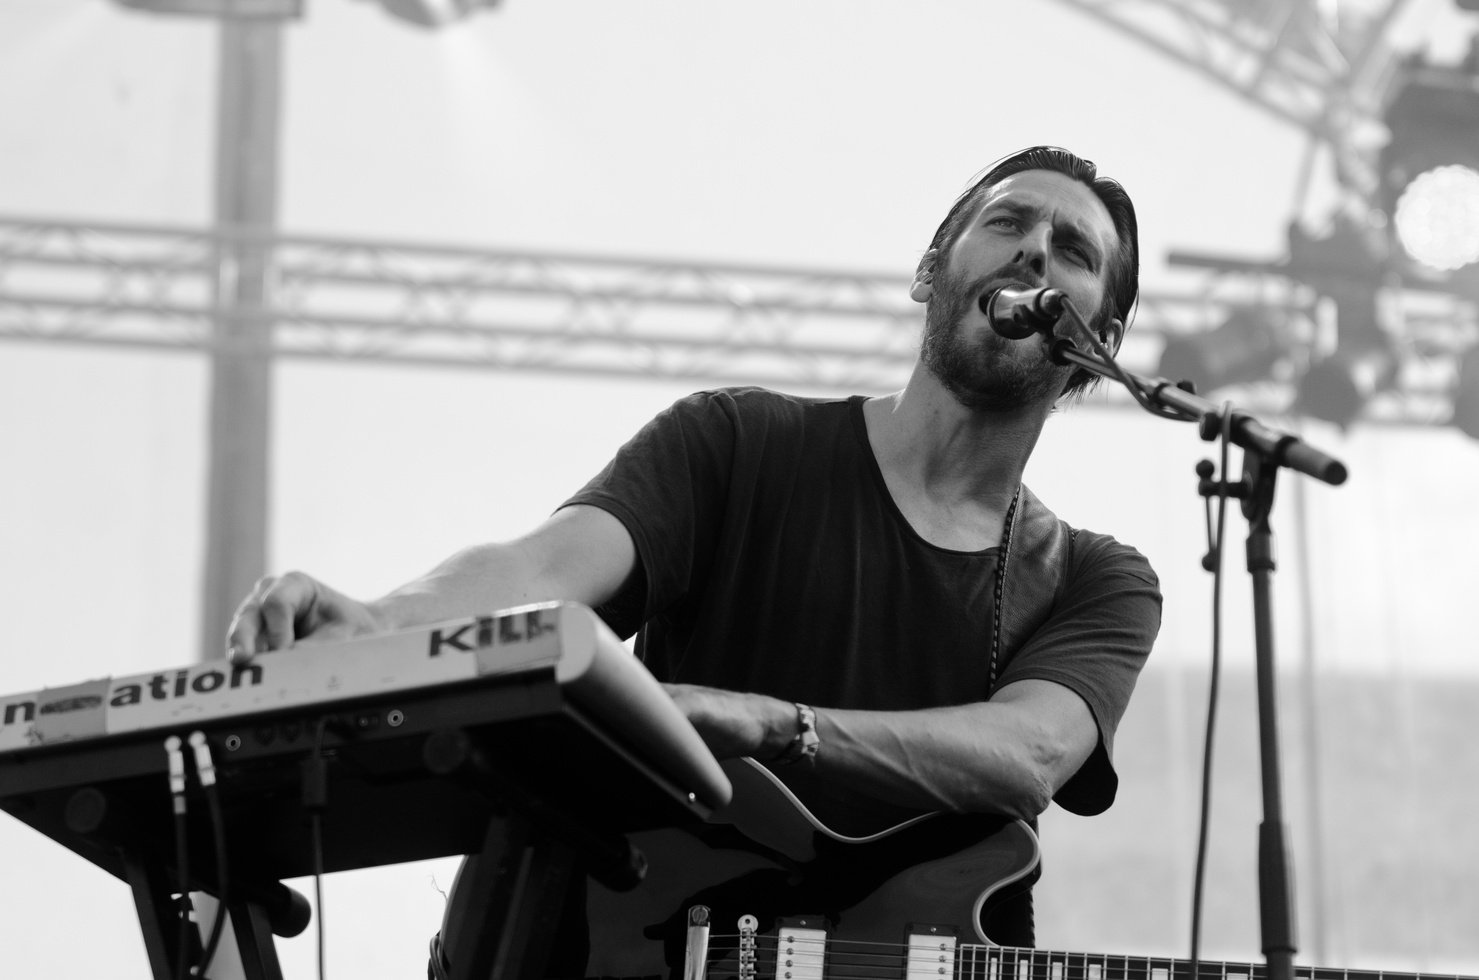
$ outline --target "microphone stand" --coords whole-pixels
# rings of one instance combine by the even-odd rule
[[[1243,449],[1243,478],[1235,483],[1226,482],[1226,472],[1210,481],[1210,463],[1200,467],[1199,495],[1209,498],[1225,493],[1238,498],[1249,525],[1245,556],[1253,587],[1257,695],[1264,818],[1259,831],[1259,886],[1262,951],[1266,958],[1268,980],[1292,980],[1295,945],[1294,907],[1283,816],[1275,690],[1272,578],[1276,563],[1270,519],[1278,470],[1286,467],[1335,486],[1344,482],[1348,473],[1344,464],[1293,434],[1270,428],[1243,411],[1214,404],[1189,390],[1160,378],[1148,379],[1122,369],[1065,297],[1062,312],[1093,347],[1094,355],[1086,354],[1070,340],[1052,335],[1052,321],[1038,327],[1051,338],[1052,359],[1059,364],[1073,364],[1123,384],[1147,412],[1175,420],[1197,422],[1202,440],[1212,441],[1225,431],[1229,440]]]

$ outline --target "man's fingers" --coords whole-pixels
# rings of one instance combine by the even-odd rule
[[[257,653],[286,648],[296,640],[296,624],[316,601],[318,585],[312,578],[299,572],[290,572],[280,577],[266,576],[258,580],[252,592],[238,608],[228,631],[227,654],[233,663],[245,664]]]
[[[260,595],[258,601],[259,616],[265,633],[266,649],[277,650],[290,646],[296,639],[296,624],[312,606],[317,596],[317,582],[301,572],[290,572],[274,580]]]
[[[286,648],[307,640],[322,641],[343,639],[377,630],[376,619],[363,604],[348,599],[306,574],[294,571],[275,578],[270,576],[259,580],[250,596],[238,607],[227,635],[227,656],[235,665],[247,664],[258,653]]]
[[[244,664],[250,661],[253,655],[267,648],[259,612],[262,595],[276,582],[275,577],[265,576],[256,582],[252,592],[239,604],[228,627],[227,642],[227,655],[233,664]]]

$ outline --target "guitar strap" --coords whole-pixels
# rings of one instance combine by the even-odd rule
[[[987,698],[994,694],[1000,671],[1049,616],[1063,588],[1076,531],[1047,509],[1025,485],[1019,485],[1005,519],[996,572]],[[1030,889],[1005,896],[994,908],[981,912],[986,933],[1011,945],[1030,946],[1034,943],[1033,907]],[[1030,886],[1042,872],[1040,864],[1023,884]]]
[[[1046,621],[1063,588],[1076,531],[1050,511],[1024,484],[1019,486],[1005,520],[996,573],[995,598],[988,679],[988,699],[995,691],[999,672],[1035,631]]]

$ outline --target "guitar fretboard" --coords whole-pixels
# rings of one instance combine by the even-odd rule
[[[803,949],[800,942],[761,936],[752,959],[755,980],[969,980],[1193,980],[1189,959],[1068,952],[955,943],[949,940],[902,943],[877,943],[842,940],[824,941],[824,949]],[[1294,967],[1294,980],[1477,980],[1457,975],[1304,967]],[[1267,980],[1266,965],[1202,960],[1197,964],[1196,980]],[[736,976],[733,958],[724,952],[739,948],[739,936],[715,935],[710,937],[711,966],[706,980],[730,980]]]
[[[954,976],[963,980],[1192,980],[1190,960],[1123,955],[1080,953],[967,945],[959,948]],[[1294,967],[1294,980],[1467,980],[1456,975],[1426,974],[1305,967]],[[1267,980],[1266,965],[1200,960],[1196,970],[1196,980]]]

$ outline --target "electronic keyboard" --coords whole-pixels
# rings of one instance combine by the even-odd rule
[[[157,672],[110,677],[0,697],[0,807],[122,878],[127,876],[120,845],[168,863],[171,822],[169,738],[203,743],[220,795],[236,864],[272,881],[309,874],[315,865],[305,832],[303,766],[315,757],[326,771],[322,868],[330,871],[473,852],[481,847],[490,817],[507,810],[511,791],[553,810],[592,812],[614,833],[702,820],[729,801],[730,784],[709,750],[658,682],[590,609],[575,603],[553,601],[345,641],[301,643],[239,666],[215,659]],[[188,797],[199,795],[197,758],[188,771]],[[479,776],[460,763],[476,756]],[[205,821],[197,804],[190,819]]]

